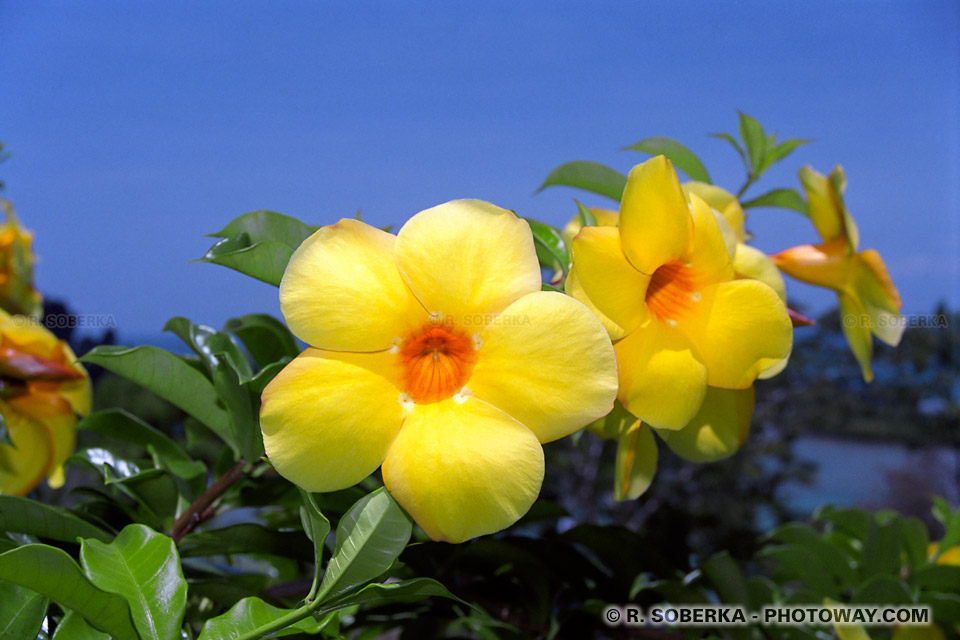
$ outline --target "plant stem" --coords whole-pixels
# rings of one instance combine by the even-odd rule
[[[757,180],[758,176],[754,176],[752,173],[748,173],[747,180],[739,190],[736,195],[737,200],[739,200],[751,185]]]
[[[267,635],[281,630],[305,618],[311,614],[314,603],[308,603],[280,617],[237,638],[237,640],[256,640],[262,638]]]
[[[195,528],[199,523],[213,515],[212,504],[220,497],[238,480],[244,475],[245,460],[241,459],[215,482],[176,519],[171,528],[169,534],[176,544],[187,534]]]

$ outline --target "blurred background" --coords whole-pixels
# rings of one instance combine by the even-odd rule
[[[948,327],[910,329],[898,351],[877,346],[877,381],[865,386],[839,332],[833,294],[790,281],[791,300],[822,322],[798,332],[794,359],[786,373],[759,387],[754,435],[738,457],[710,467],[674,463],[666,451],[653,496],[622,507],[556,479],[545,491],[610,520],[669,524],[672,516],[698,518],[690,536],[730,530],[728,538],[687,542],[717,549],[792,512],[802,514],[822,503],[895,507],[925,516],[932,492],[960,500],[960,455],[957,306],[960,300],[960,8],[956,0],[903,2],[418,3],[248,2],[44,2],[0,0],[0,138],[10,153],[0,175],[24,225],[35,233],[36,282],[48,301],[62,301],[78,314],[110,316],[118,343],[173,345],[160,331],[167,318],[178,315],[215,326],[246,312],[279,313],[276,289],[211,264],[192,264],[214,241],[204,237],[243,212],[269,208],[320,226],[357,214],[374,225],[399,225],[418,210],[455,198],[476,197],[561,227],[576,211],[571,189],[534,193],[552,167],[575,158],[604,162],[625,172],[646,156],[618,149],[652,135],[676,138],[700,156],[717,184],[734,191],[744,181],[740,162],[729,145],[706,134],[736,129],[739,108],[786,137],[815,139],[768,173],[750,195],[776,187],[799,187],[795,170],[805,163],[824,173],[840,162],[848,175],[847,203],[861,228],[862,246],[880,250],[904,299],[904,314],[945,314]],[[768,209],[752,213],[747,226],[768,253],[816,239],[812,224],[792,211]],[[555,452],[578,469],[606,469],[611,451],[580,443]]]

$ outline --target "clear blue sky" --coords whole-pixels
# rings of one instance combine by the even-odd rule
[[[816,138],[758,187],[797,186],[795,170],[805,162],[824,172],[842,162],[849,178],[848,203],[861,226],[863,245],[880,249],[903,295],[906,313],[927,313],[940,298],[960,307],[960,10],[959,2],[603,2],[407,3],[257,2],[73,2],[0,0],[0,137],[15,155],[0,170],[24,223],[36,232],[38,284],[47,296],[67,299],[79,313],[114,314],[125,337],[151,335],[173,314],[218,326],[228,317],[250,312],[278,312],[276,290],[216,265],[188,264],[212,243],[204,236],[244,212],[268,207],[322,225],[362,210],[367,222],[396,225],[423,208],[458,197],[478,197],[558,225],[574,214],[571,189],[532,193],[552,167],[571,159],[594,159],[626,170],[644,157],[617,149],[653,134],[676,137],[701,155],[718,184],[737,188],[742,171],[732,150],[705,133],[735,128],[738,107],[784,135]],[[749,224],[761,248],[770,251],[817,239],[809,223],[789,211],[755,212]],[[793,296],[822,309],[833,297],[791,282]]]

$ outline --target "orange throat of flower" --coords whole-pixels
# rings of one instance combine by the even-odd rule
[[[701,283],[696,271],[691,265],[681,262],[672,262],[660,266],[654,273],[648,285],[645,297],[645,301],[649,309],[662,321],[673,327],[688,314],[701,299]]]
[[[453,327],[427,325],[403,342],[399,351],[399,355],[402,374],[403,390],[413,402],[422,403],[436,402],[451,397],[464,387],[469,378],[477,359],[477,352],[471,339],[463,332]]]

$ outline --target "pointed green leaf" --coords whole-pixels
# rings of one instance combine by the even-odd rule
[[[719,139],[724,140],[731,144],[737,152],[744,164],[745,167],[749,172],[750,168],[750,162],[744,150],[736,139],[730,133],[711,133],[710,136]]]
[[[113,538],[111,534],[82,519],[67,509],[45,504],[22,497],[0,495],[0,531],[23,533],[53,540],[74,543],[78,537],[96,539],[106,541]]]
[[[90,625],[112,636],[114,640],[140,640],[132,622],[129,606],[123,598],[97,588],[84,575],[74,560],[62,550],[42,544],[30,544],[0,554],[0,580],[5,580],[32,590],[83,616]]]
[[[295,358],[301,350],[291,332],[280,320],[265,314],[250,314],[237,318],[233,318],[227,321],[223,330],[237,336],[243,343],[258,367],[262,368],[284,357]]]
[[[270,241],[277,241],[295,249],[308,237],[314,233],[318,228],[304,223],[293,217],[270,211],[262,210],[244,214],[236,218],[220,231],[208,235],[212,237],[229,238],[245,233],[250,237],[253,242]]]
[[[805,215],[809,215],[807,205],[803,198],[796,190],[787,188],[781,188],[772,190],[742,203],[744,209],[763,207],[775,207],[791,209]]]
[[[601,164],[587,161],[575,161],[563,164],[551,171],[537,192],[541,191],[550,186],[570,186],[605,196],[619,202],[626,184],[626,176],[613,169]]]
[[[198,640],[235,640],[242,637],[255,637],[246,635],[261,627],[273,623],[283,617],[292,614],[295,610],[283,609],[270,605],[255,597],[249,597],[241,600],[227,612],[206,622]],[[281,637],[296,634],[316,635],[336,621],[336,614],[331,614],[319,621],[307,616],[270,635],[270,637]]]
[[[766,154],[766,137],[762,127],[758,121],[742,112],[738,111],[739,117],[739,126],[740,136],[744,143],[750,162],[751,169],[754,176],[758,175]]]
[[[178,547],[182,557],[214,556],[246,553],[267,554],[299,559],[310,557],[312,550],[300,531],[275,531],[255,523],[241,523],[221,528],[191,532],[180,541]]]
[[[94,540],[84,540],[81,547],[80,558],[88,579],[98,588],[123,597],[129,605],[133,620],[142,640],[176,640],[180,638],[180,632],[186,608],[187,586],[182,573],[176,547],[171,539],[142,525],[134,524],[126,526],[112,543],[107,544]]]
[[[531,229],[538,258],[541,266],[565,274],[569,268],[570,260],[568,249],[558,230],[548,225],[532,219],[525,219]]]
[[[578,213],[581,226],[597,226],[598,224],[596,217],[590,210],[577,200],[575,200],[578,207]]]
[[[624,150],[633,150],[643,152],[653,156],[663,155],[673,163],[674,167],[680,170],[693,180],[707,183],[711,183],[708,172],[698,157],[688,148],[682,144],[672,139],[664,137],[650,137],[624,148]]]
[[[53,640],[110,640],[109,636],[89,626],[83,617],[72,611],[68,611],[61,620],[53,636]]]
[[[784,159],[798,147],[813,141],[809,139],[795,139],[789,139],[777,145],[770,144],[767,150],[767,153],[760,171],[764,171],[775,163]]]
[[[300,489],[301,501],[300,516],[305,532],[314,545],[314,556],[317,578],[321,572],[325,543],[331,528],[329,520],[322,513],[310,493]]]
[[[463,600],[454,595],[438,581],[428,578],[415,578],[399,582],[382,584],[378,583],[370,584],[358,590],[326,603],[318,613],[326,613],[342,607],[365,604],[408,603],[417,602],[430,597],[444,597],[466,604]]]
[[[233,367],[244,381],[252,376],[253,372],[246,357],[239,346],[229,334],[220,332],[208,326],[195,324],[183,317],[174,317],[167,321],[162,331],[172,332],[183,340],[205,364],[210,372],[216,369],[220,362],[225,361]]]
[[[98,346],[81,358],[82,362],[98,365],[147,389],[185,411],[209,428],[237,452],[238,443],[229,415],[220,402],[216,390],[210,380],[180,357],[156,347],[146,346],[131,348],[116,346]]]
[[[294,250],[285,244],[274,241],[252,242],[245,232],[237,237],[224,238],[214,245],[200,258],[195,262],[206,262],[228,267],[271,285],[279,286],[284,272]]]
[[[900,570],[900,533],[895,522],[881,523],[871,519],[864,543],[860,561],[860,572],[861,580],[866,580],[877,575],[898,575]]]
[[[412,532],[412,526],[408,518],[386,490],[382,488],[369,494],[357,502],[341,519],[337,529],[333,555],[328,565],[319,590],[325,599],[364,583],[384,573],[393,563],[408,542]]]
[[[35,638],[39,632],[48,607],[48,600],[42,595],[13,583],[0,580],[0,638],[14,640]]]

